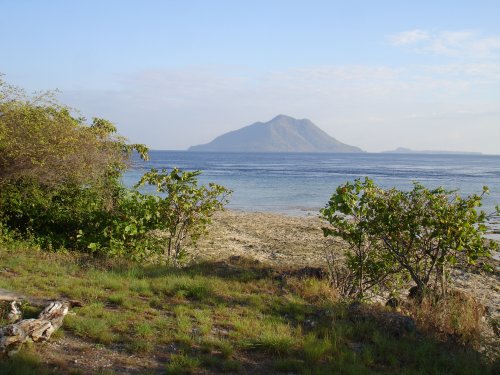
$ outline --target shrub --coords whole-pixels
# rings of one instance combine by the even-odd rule
[[[194,243],[204,231],[212,214],[226,203],[229,191],[219,185],[198,186],[196,178],[200,172],[185,172],[175,169],[169,173],[152,170],[142,178],[140,184],[154,184],[165,197],[144,194],[124,187],[121,182],[121,176],[128,166],[131,153],[136,150],[143,159],[147,159],[147,148],[143,145],[127,143],[126,139],[118,135],[113,124],[107,120],[94,118],[91,124],[86,124],[85,119],[73,116],[70,109],[55,100],[53,93],[44,93],[37,96],[29,96],[23,90],[7,85],[0,78],[0,236],[5,237],[4,232],[32,239],[44,248],[53,249],[65,248],[109,255],[124,255],[139,260],[165,254],[164,258],[177,264],[181,257],[183,243],[189,237]],[[162,231],[166,233],[166,239],[158,235]]]
[[[200,171],[186,172],[175,168],[168,173],[165,169],[160,172],[153,169],[142,177],[137,186],[151,185],[156,187],[158,193],[165,194],[163,198],[157,201],[157,205],[153,213],[161,223],[158,228],[166,232],[166,245],[163,252],[165,260],[171,261],[176,265],[183,255],[183,245],[188,237],[194,244],[206,230],[206,226],[210,223],[212,215],[217,211],[222,209],[227,202],[227,198],[231,191],[217,184],[213,184],[198,186],[197,176],[201,173]]]
[[[353,297],[362,299],[367,291],[390,283],[391,277],[400,270],[400,266],[388,253],[383,251],[381,242],[369,232],[369,222],[372,206],[372,198],[379,190],[371,180],[366,179],[364,183],[358,180],[338,187],[325,208],[321,210],[321,216],[329,222],[332,226],[323,228],[324,235],[341,237],[348,245],[349,249],[345,254],[345,265],[331,253],[327,254],[327,261],[332,281],[339,290],[340,294],[346,297]]]
[[[70,108],[58,103],[51,92],[29,96],[21,89],[8,85],[0,79],[0,185],[25,180],[37,183],[41,186],[72,185],[89,185],[105,187],[110,178],[117,177],[126,169],[128,157],[133,149],[138,150],[144,158],[148,154],[144,145],[129,145],[124,138],[116,134],[116,128],[107,120],[94,118],[91,124],[86,124],[84,118],[72,116]]]
[[[484,239],[488,217],[486,213],[477,209],[481,206],[482,198],[489,190],[485,187],[482,194],[462,198],[453,191],[448,191],[442,188],[430,190],[415,182],[412,191],[402,191],[395,189],[383,190],[377,186],[367,177],[364,181],[358,180],[338,187],[326,207],[321,212],[322,216],[333,226],[324,228],[324,234],[341,237],[351,246],[347,254],[347,265],[354,274],[359,287],[358,293],[361,297],[367,287],[379,286],[389,280],[394,287],[395,276],[409,277],[416,284],[417,295],[422,296],[431,283],[444,294],[447,286],[447,268],[459,262],[474,263],[480,257],[489,257],[497,244]],[[498,205],[495,211],[500,212]]]
[[[115,215],[117,203],[125,194],[119,178],[128,165],[129,156],[135,148],[143,158],[147,158],[146,146],[128,144],[124,138],[116,134],[116,128],[107,120],[94,118],[91,124],[86,124],[85,119],[73,116],[70,109],[55,100],[52,92],[29,96],[21,89],[7,85],[0,79],[0,222],[12,231],[26,237],[32,236],[45,248],[69,247],[74,248],[88,247],[91,242],[84,240],[83,233],[96,237]]]

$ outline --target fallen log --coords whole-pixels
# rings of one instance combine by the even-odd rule
[[[11,355],[17,353],[25,342],[40,342],[48,340],[53,333],[62,325],[64,317],[68,313],[70,306],[81,306],[81,302],[70,300],[53,301],[34,298],[28,298],[20,294],[0,289],[0,301],[10,302],[6,317],[11,324],[4,327],[0,328],[0,353]],[[36,306],[46,306],[36,319],[27,319],[21,320],[21,311],[18,304],[22,301],[26,301],[30,304]]]

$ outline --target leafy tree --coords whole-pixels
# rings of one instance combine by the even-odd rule
[[[71,109],[57,102],[51,92],[29,95],[19,88],[11,86],[0,80],[0,221],[23,235],[34,235],[41,244],[46,247],[77,246],[77,232],[85,227],[87,233],[96,232],[99,226],[106,222],[116,209],[118,198],[123,195],[120,176],[128,166],[129,157],[133,150],[137,150],[143,158],[147,158],[147,148],[142,145],[132,145],[116,133],[116,129],[109,121],[96,118],[88,125],[84,119],[71,115]]]
[[[83,118],[76,118],[70,109],[55,100],[53,93],[31,95],[0,80],[0,227],[16,232],[22,236],[31,236],[45,248],[68,248],[109,255],[123,255],[137,259],[153,257],[166,247],[157,233],[167,231],[166,257],[177,263],[181,255],[182,245],[188,236],[194,241],[201,235],[214,212],[223,206],[229,191],[219,185],[198,186],[196,178],[200,172],[185,172],[175,169],[170,173],[151,171],[141,179],[141,184],[154,184],[165,197],[143,194],[139,191],[125,188],[121,182],[121,176],[128,166],[131,153],[137,150],[143,159],[147,159],[147,149],[144,145],[128,144],[126,139],[117,134],[115,126],[107,120],[96,118],[88,125]]]
[[[478,258],[491,256],[491,251],[497,247],[495,242],[486,241],[484,237],[488,215],[483,211],[478,210],[482,203],[482,198],[488,191],[485,186],[481,195],[475,194],[464,199],[454,192],[439,188],[430,190],[415,182],[412,191],[402,191],[395,189],[384,190],[374,185],[369,178],[340,186],[322,211],[323,216],[333,227],[324,229],[325,235],[339,236],[345,240],[355,249],[354,254],[360,254],[365,257],[354,256],[365,261],[353,262],[348,256],[348,262],[361,276],[367,267],[366,263],[375,258],[376,270],[386,276],[403,272],[409,276],[416,285],[418,295],[422,295],[432,283],[446,293],[448,268],[460,262],[474,264]]]
[[[49,92],[30,97],[20,89],[7,85],[0,80],[0,185],[23,180],[29,180],[44,186],[53,187],[57,185],[74,184],[78,185],[85,184],[102,185],[125,170],[128,158],[133,149],[137,149],[145,158],[148,150],[142,145],[129,145],[124,138],[116,135],[116,129],[109,121],[95,118],[90,125],[85,124],[85,119],[72,116],[70,108],[59,104],[54,98],[54,93]]]
[[[206,226],[210,223],[212,215],[217,211],[222,209],[227,202],[227,197],[232,192],[220,185],[211,183],[207,186],[198,186],[197,176],[202,172],[198,171],[188,172],[174,168],[169,172],[164,169],[160,172],[154,169],[144,174],[137,186],[151,185],[156,187],[157,192],[165,194],[163,198],[158,201],[157,210],[153,213],[159,219],[159,228],[166,232],[166,245],[164,249],[164,256],[166,260],[177,264],[183,254],[182,247],[188,236],[194,244],[206,230]]]

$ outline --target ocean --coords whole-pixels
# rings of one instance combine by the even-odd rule
[[[483,209],[487,212],[493,212],[495,204],[500,204],[500,155],[454,155],[359,153],[354,154],[334,153],[229,153],[174,151],[158,151],[152,150],[150,154],[151,161],[145,162],[135,158],[131,168],[124,176],[124,183],[129,186],[133,186],[144,172],[152,168],[156,169],[177,167],[187,170],[199,170],[203,172],[199,179],[203,183],[214,182],[225,186],[233,191],[228,208],[249,211],[264,211],[295,215],[317,215],[320,208],[324,207],[337,186],[357,178],[371,177],[380,187],[388,188],[411,189],[413,181],[417,181],[430,188],[442,186],[448,189],[458,189],[460,194],[464,196],[474,193],[481,193],[484,185],[490,187],[490,194],[485,197]]]

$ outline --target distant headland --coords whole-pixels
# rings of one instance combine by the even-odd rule
[[[257,122],[248,126],[223,134],[219,136],[209,143],[190,147],[188,151],[211,151],[234,152],[334,152],[355,153],[364,152],[361,148],[354,146],[348,145],[339,141],[326,133],[308,119],[297,119],[284,115],[279,115],[267,122]]]
[[[482,155],[482,153],[480,152],[457,151],[434,150],[413,150],[408,148],[400,147],[394,150],[381,152],[383,153],[387,153],[410,154],[437,154],[458,155],[462,154],[469,155]]]

